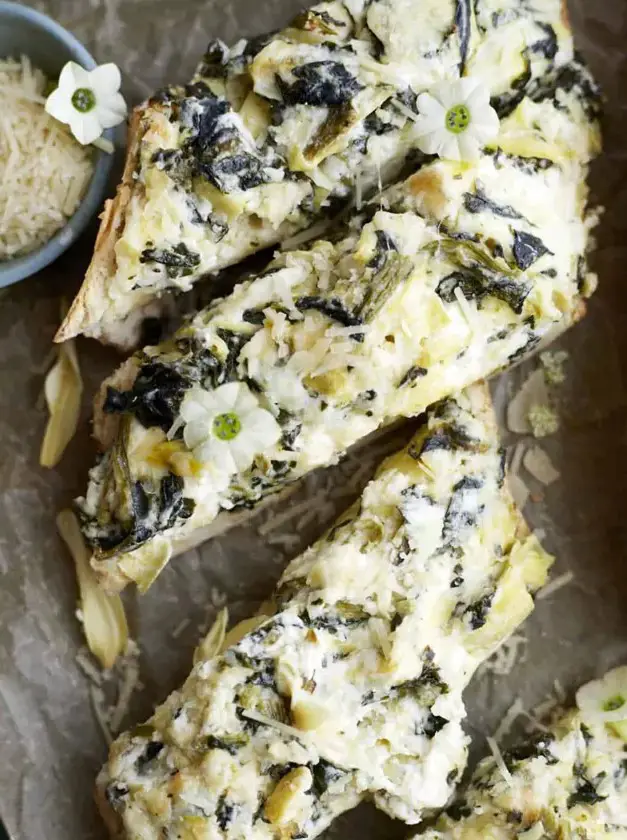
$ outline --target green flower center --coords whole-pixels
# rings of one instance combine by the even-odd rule
[[[469,126],[471,117],[470,112],[467,106],[463,104],[459,104],[452,107],[446,112],[445,123],[447,130],[455,134],[463,133]]]
[[[603,707],[603,711],[609,712],[610,711],[614,711],[620,709],[625,703],[624,698],[620,695],[616,695],[606,701]]]
[[[230,412],[220,414],[215,417],[213,421],[213,432],[216,437],[223,441],[229,441],[234,439],[241,432],[241,422],[239,418],[235,413]]]
[[[81,113],[86,113],[92,110],[96,104],[96,100],[93,90],[86,88],[77,88],[72,96],[71,101],[74,108]]]

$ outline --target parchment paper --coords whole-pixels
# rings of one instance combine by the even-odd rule
[[[38,454],[46,417],[40,390],[62,297],[72,297],[87,265],[95,233],[95,226],[53,266],[2,294],[0,306],[0,812],[14,840],[91,840],[105,835],[92,802],[93,781],[107,750],[90,705],[89,683],[75,661],[82,639],[76,613],[76,587],[72,563],[56,535],[55,513],[82,490],[93,453],[89,435],[89,400],[93,386],[118,362],[115,355],[84,339],[77,344],[86,383],[83,423],[59,468],[49,472],[38,467]],[[627,304],[624,291],[627,251],[627,0],[572,0],[571,13],[581,46],[608,97],[604,156],[593,169],[594,197],[608,208],[601,224],[595,265],[601,286],[591,301],[587,318],[559,342],[570,353],[567,382],[558,389],[561,430],[541,442],[562,474],[548,489],[529,481],[534,493],[526,511],[533,526],[544,529],[548,547],[558,555],[554,576],[572,569],[575,581],[539,603],[523,632],[528,640],[524,659],[507,678],[487,674],[473,682],[467,696],[474,755],[485,752],[485,735],[492,732],[516,696],[530,709],[552,692],[555,680],[568,691],[612,665],[627,661],[627,576],[623,572],[627,556],[627,400],[622,378],[627,356]],[[337,469],[308,479],[289,504],[315,498],[319,514],[312,520],[306,506],[278,531],[268,528],[269,509],[233,531],[173,562],[146,596],[125,595],[134,637],[139,641],[142,690],[135,692],[125,725],[141,720],[186,676],[199,634],[225,602],[235,620],[252,613],[271,589],[287,560],[311,542],[367,481],[384,446],[377,453],[354,455]],[[164,82],[185,81],[209,38],[218,36],[233,44],[239,37],[279,27],[301,4],[295,0],[48,0],[36,4],[77,34],[100,62],[115,61],[122,69],[126,97],[133,103]],[[407,829],[365,806],[339,820],[331,830],[335,837],[359,836],[369,840],[407,836]],[[500,409],[536,362],[530,362],[494,383]],[[517,438],[504,430],[505,443],[515,445]]]

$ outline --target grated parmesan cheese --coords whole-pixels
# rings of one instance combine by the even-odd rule
[[[500,771],[504,779],[509,786],[511,786],[513,780],[510,771],[508,770],[496,740],[492,736],[487,736],[486,740],[495,760],[496,764]]]
[[[18,60],[0,59],[0,260],[10,259],[28,253],[48,241],[74,213],[89,183],[93,170],[93,151],[79,144],[66,127],[47,114],[44,109],[47,80],[41,71],[33,67],[25,55]]]
[[[536,595],[537,599],[544,599],[554,594],[555,592],[571,583],[574,579],[574,573],[569,570],[552,580],[541,589],[539,591]]]

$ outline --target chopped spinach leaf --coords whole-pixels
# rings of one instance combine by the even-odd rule
[[[336,297],[330,298],[309,295],[298,298],[295,302],[296,308],[300,311],[304,311],[310,309],[318,311],[335,321],[347,327],[363,325],[363,320],[358,316],[351,313],[340,299]],[[359,335],[360,335],[363,342],[363,335],[359,334],[355,335],[356,340],[360,340]]]
[[[446,541],[459,538],[464,530],[477,524],[478,518],[484,510],[484,505],[479,502],[479,492],[483,486],[483,481],[477,477],[466,476],[454,485],[452,494],[445,513],[442,532],[442,538]]]
[[[172,426],[178,414],[185,390],[190,384],[188,379],[171,367],[159,362],[148,362],[141,367],[131,389],[127,391],[121,391],[108,386],[103,407],[104,413],[132,413],[145,428],[158,427],[167,433]]]
[[[128,795],[130,788],[125,784],[117,783],[113,783],[108,785],[105,792],[106,799],[108,803],[115,811],[119,811],[122,807],[124,798]]]
[[[544,255],[553,253],[547,248],[539,237],[525,232],[516,230],[514,233],[514,239],[513,252],[516,263],[521,270],[525,271],[535,262]]]
[[[525,55],[526,66],[522,73],[515,79],[511,82],[511,89],[501,94],[492,97],[490,104],[496,111],[501,121],[514,112],[526,95],[526,90],[532,78],[531,67],[528,59]]]
[[[527,51],[537,55],[541,55],[549,61],[553,62],[558,50],[558,43],[556,34],[554,28],[549,24],[538,21],[536,25],[544,32],[545,37],[540,40],[533,43],[527,48]]]
[[[426,368],[417,365],[410,367],[401,379],[399,383],[399,388],[407,384],[414,382],[417,378],[422,377],[428,374],[428,370]]]
[[[218,736],[214,735],[207,736],[206,743],[208,749],[223,750],[232,755],[236,755],[239,749],[247,743],[248,739],[246,735],[241,734],[226,734]]]
[[[493,592],[483,596],[465,609],[465,614],[469,616],[470,624],[472,630],[477,630],[484,626],[494,598]]]
[[[446,718],[436,715],[429,711],[428,715],[423,725],[422,732],[427,738],[432,739],[437,733],[443,729],[445,725],[449,722]]]
[[[592,805],[605,800],[608,796],[603,796],[598,793],[592,782],[581,774],[576,789],[569,796],[567,802],[567,807],[572,808],[578,805]]]
[[[345,773],[334,765],[324,759],[320,759],[315,765],[310,765],[310,769],[313,777],[313,790],[317,798],[321,798],[330,785],[342,777]]]
[[[383,230],[377,229],[375,232],[376,240],[375,253],[373,257],[367,265],[375,271],[379,271],[383,266],[387,259],[388,253],[398,251],[396,244],[390,235]]]
[[[417,457],[419,458],[426,453],[437,450],[454,451],[452,450],[462,449],[475,452],[480,450],[480,442],[476,439],[471,437],[462,427],[453,425],[447,425],[438,429],[426,437],[421,447]]]
[[[288,105],[325,106],[329,107],[338,106],[348,102],[361,90],[362,86],[341,62],[329,61],[315,61],[295,67],[291,72],[297,80],[291,84],[286,83],[281,77],[276,77],[284,102]]]
[[[158,248],[150,247],[143,250],[140,257],[141,264],[152,262],[165,266],[167,276],[172,279],[190,275],[193,271],[200,263],[200,254],[190,250],[184,242],[181,242],[169,249]]]
[[[150,741],[146,746],[142,754],[135,760],[135,767],[138,773],[140,774],[144,772],[149,764],[160,754],[164,747],[163,742],[157,741]]]
[[[472,12],[470,0],[457,0],[455,15],[455,26],[459,42],[460,59],[459,72],[463,77],[466,64],[471,34],[471,30]]]
[[[507,768],[511,772],[517,763],[533,758],[541,757],[545,759],[549,765],[553,765],[557,763],[558,759],[554,756],[550,749],[550,745],[554,739],[552,735],[548,733],[542,733],[533,737],[527,742],[503,752],[503,758]]]
[[[500,217],[505,218],[519,220],[523,217],[516,209],[509,205],[501,205],[490,199],[480,187],[476,187],[475,193],[464,193],[464,206],[467,211],[474,214],[484,212],[490,212]]]
[[[234,805],[228,802],[226,798],[226,794],[222,794],[219,798],[216,809],[216,819],[219,826],[222,831],[226,831],[233,818],[234,810]]]

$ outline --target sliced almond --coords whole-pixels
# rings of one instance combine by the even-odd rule
[[[311,771],[306,766],[299,766],[292,770],[280,780],[266,801],[264,809],[264,816],[272,825],[283,825],[292,822],[300,825],[306,804],[306,791],[311,789],[313,782]]]
[[[518,391],[510,401],[507,408],[507,426],[513,432],[519,434],[532,434],[532,427],[528,416],[534,406],[549,406],[550,398],[543,371],[542,369],[537,369],[528,377]]]
[[[70,340],[58,345],[57,361],[46,376],[44,388],[45,397],[50,415],[43,439],[40,455],[40,465],[49,468],[56,466],[77,429],[80,413],[83,384],[74,342]]]
[[[120,654],[126,649],[128,641],[128,626],[122,602],[119,596],[106,594],[98,584],[96,575],[90,565],[90,554],[84,542],[75,513],[69,510],[62,510],[57,517],[57,528],[74,559],[79,587],[83,628],[89,649],[105,669],[111,668]]]
[[[202,661],[206,661],[211,659],[218,654],[223,649],[226,632],[226,628],[228,624],[228,610],[225,606],[218,614],[211,628],[195,649],[193,657],[193,661],[195,665]]]
[[[524,466],[531,475],[544,485],[548,486],[560,477],[560,473],[553,464],[548,454],[539,445],[532,445],[525,453],[523,459]]]

